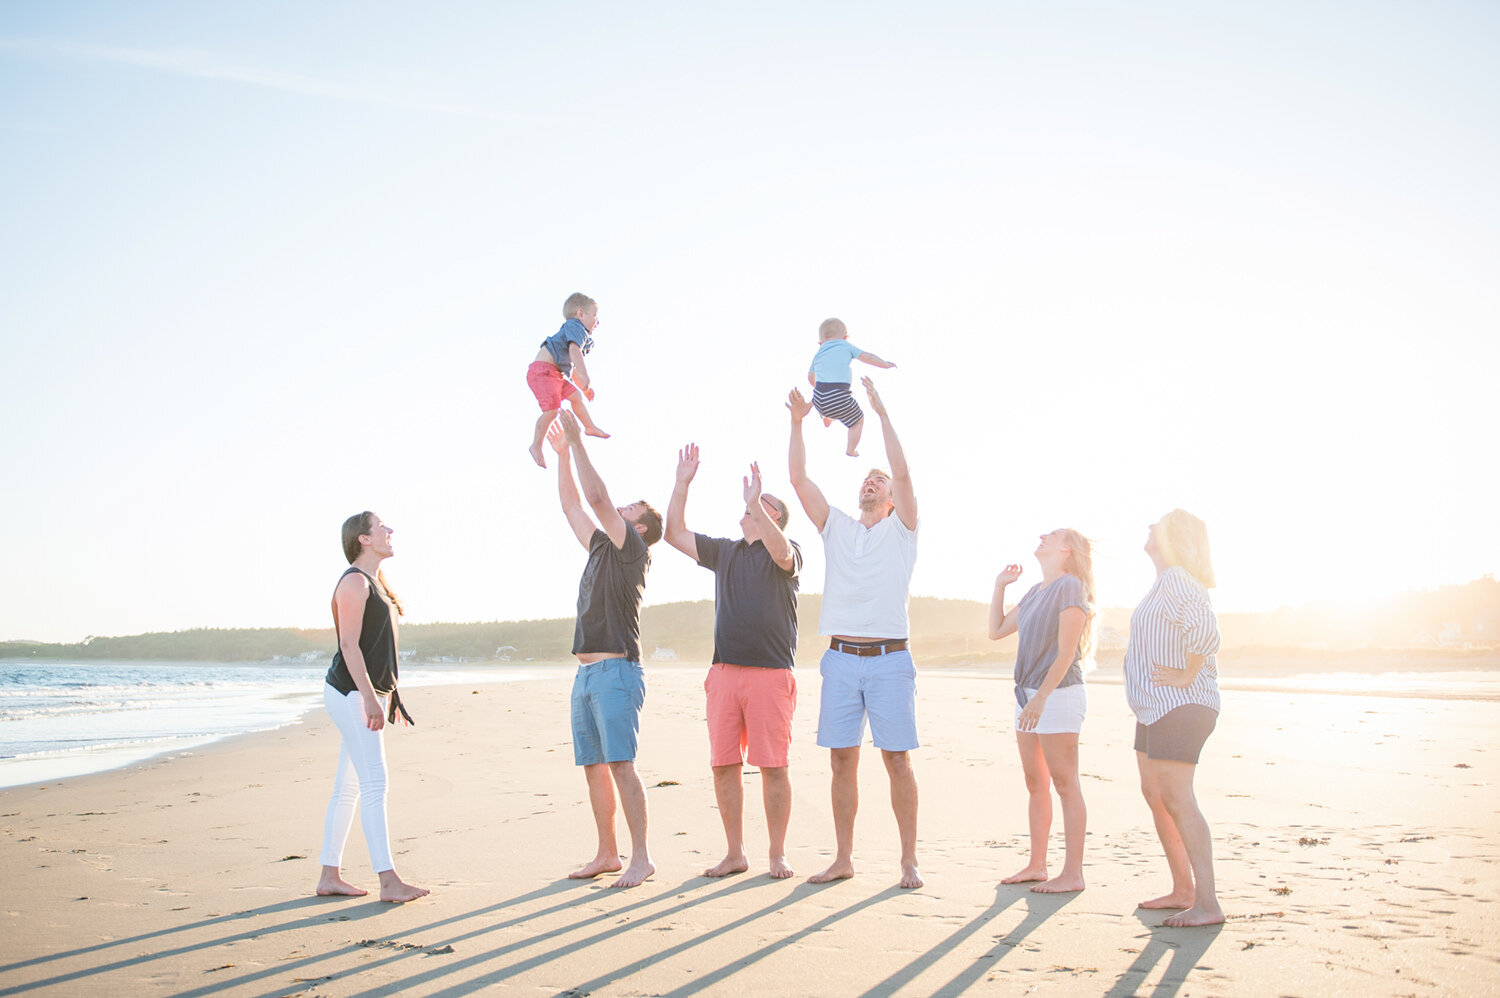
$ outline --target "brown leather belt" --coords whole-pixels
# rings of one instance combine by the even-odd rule
[[[847,642],[834,638],[830,645],[831,650],[861,657],[872,657],[906,650],[908,646],[908,639],[898,639],[869,643],[857,643]]]

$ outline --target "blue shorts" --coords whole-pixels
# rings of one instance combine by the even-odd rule
[[[578,667],[571,695],[571,723],[576,765],[584,766],[604,763],[634,761],[637,752],[640,712],[645,700],[644,670],[640,663],[623,658],[611,658]]]
[[[850,748],[862,745],[867,716],[875,747],[886,751],[908,751],[919,747],[915,722],[916,667],[909,651],[904,650],[877,656],[861,657],[830,649],[825,651],[820,662],[821,686],[817,745],[828,748]]]

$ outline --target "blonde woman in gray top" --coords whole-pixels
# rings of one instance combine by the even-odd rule
[[[1216,723],[1220,705],[1215,654],[1221,639],[1207,590],[1215,585],[1205,523],[1181,509],[1172,511],[1150,527],[1145,549],[1157,569],[1158,578],[1132,615],[1124,668],[1127,699],[1137,718],[1135,747],[1142,788],[1172,875],[1172,888],[1167,894],[1140,903],[1141,908],[1185,909],[1165,919],[1163,924],[1179,927],[1218,924],[1225,920],[1215,890],[1210,830],[1194,796],[1193,779],[1201,750]]]
[[[1018,640],[1015,668],[1015,731],[1028,794],[1029,860],[1025,868],[1001,881],[1006,884],[1037,882],[1030,890],[1041,893],[1074,892],[1084,890],[1083,855],[1086,830],[1086,809],[1080,785],[1078,743],[1086,708],[1082,664],[1089,651],[1094,597],[1091,544],[1078,530],[1058,529],[1041,536],[1035,555],[1042,569],[1042,577],[1007,614],[1004,608],[1005,588],[1023,574],[1020,565],[1011,564],[997,576],[989,616],[989,637],[994,641],[1016,632]],[[1052,816],[1051,792],[1056,789],[1063,813],[1065,851],[1063,868],[1057,877],[1049,877],[1046,859]]]

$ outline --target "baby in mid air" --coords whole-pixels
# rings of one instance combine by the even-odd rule
[[[828,427],[836,419],[848,428],[847,456],[858,456],[857,448],[863,429],[863,411],[851,392],[851,362],[856,359],[873,366],[889,369],[897,365],[850,344],[846,325],[838,318],[828,318],[819,325],[820,346],[809,369],[808,378],[813,387],[812,403]]]

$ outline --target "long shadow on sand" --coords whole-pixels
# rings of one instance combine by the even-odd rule
[[[1033,893],[1026,884],[996,886],[996,900],[992,906],[949,939],[897,974],[866,992],[866,996],[886,994],[909,980],[1017,901],[1024,901],[1027,912],[1021,923],[1004,936],[997,938],[993,946],[962,972],[933,992],[933,996],[952,996],[962,994],[992,970],[1040,925],[1078,897],[1078,893],[1056,894]]]
[[[363,921],[393,910],[392,906],[374,899],[360,902],[346,898],[307,896],[188,923],[0,965],[0,975],[6,975],[43,964],[87,956],[122,947],[131,948],[170,936],[243,924],[239,931],[209,939],[176,945],[149,953],[116,960],[0,989],[0,997],[45,987],[63,985],[160,960],[169,959],[275,933],[294,932],[320,926],[329,921]],[[527,902],[557,892],[578,881],[563,881],[492,906],[490,910]],[[325,953],[305,960],[282,963],[271,973],[281,974],[325,959],[332,954]],[[316,912],[269,926],[257,922],[263,917],[310,910]],[[206,993],[259,976],[253,975],[233,981],[221,978],[212,988],[201,989]],[[473,917],[474,913],[443,920],[436,925],[462,918]]]
[[[1224,929],[1223,924],[1202,927],[1178,928],[1159,925],[1166,912],[1137,909],[1136,917],[1151,933],[1151,938],[1130,966],[1124,971],[1106,994],[1106,998],[1130,998],[1140,993],[1140,988],[1154,967],[1170,954],[1170,961],[1159,982],[1151,992],[1152,998],[1169,998],[1179,992],[1190,974]]]
[[[420,987],[457,974],[475,970],[481,965],[535,946],[556,943],[563,937],[605,921],[613,923],[610,927],[585,938],[576,938],[498,969],[484,971],[477,977],[453,984],[432,994],[436,996],[468,994],[545,964],[574,955],[587,948],[644,925],[685,912],[699,905],[758,887],[770,887],[778,882],[760,878],[733,883],[711,892],[691,897],[642,917],[623,919],[622,915],[658,903],[671,901],[692,886],[716,882],[698,876],[662,894],[649,897],[581,919],[561,928],[487,950],[457,961],[445,961],[442,965],[403,979],[399,983],[401,989]],[[499,928],[523,924],[559,910],[559,906],[539,912],[528,913],[500,925],[492,925],[443,941],[449,943],[463,941]],[[381,962],[362,965],[357,972],[361,973],[414,955],[408,951]],[[390,985],[380,985],[363,991],[349,993],[349,998],[390,993]],[[591,892],[576,903],[619,894]],[[765,911],[773,910],[786,904],[783,895]]]

